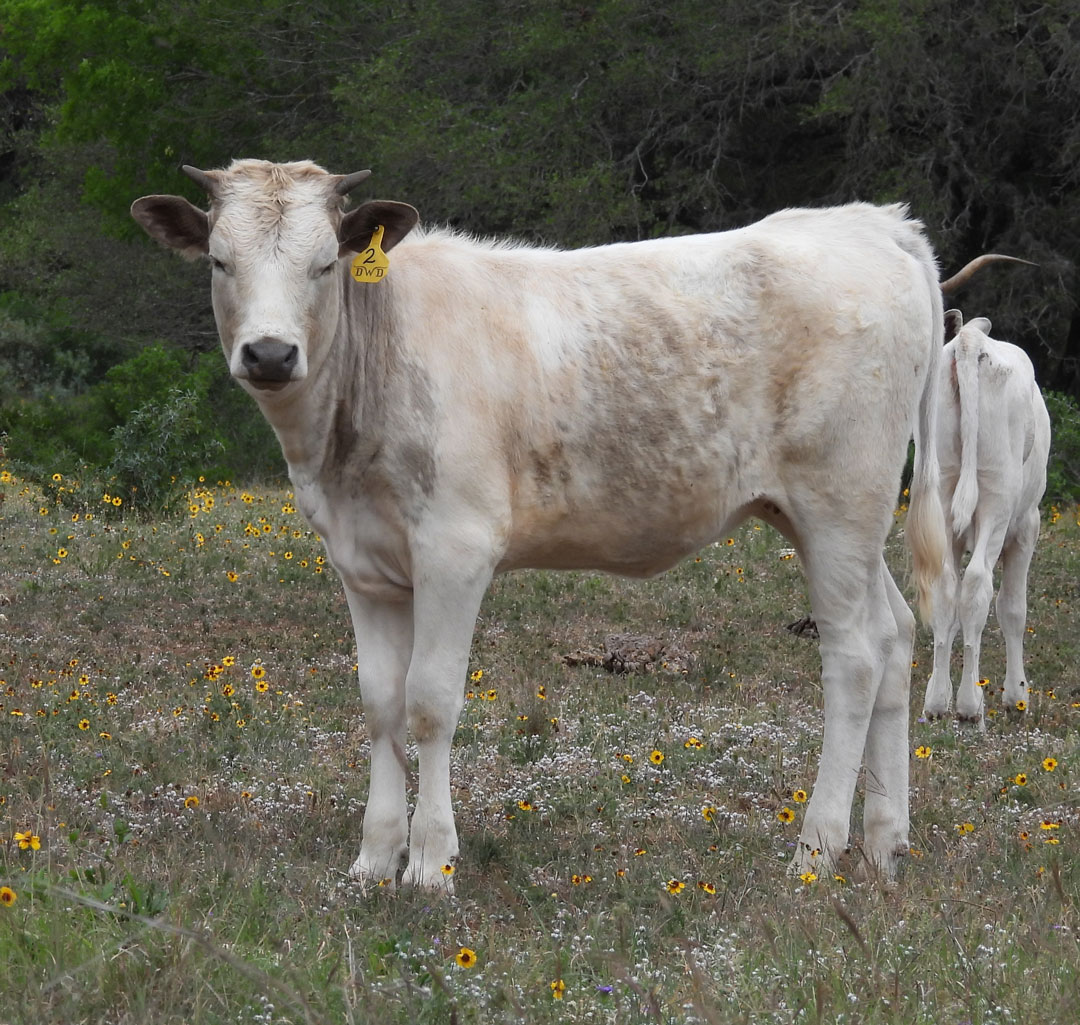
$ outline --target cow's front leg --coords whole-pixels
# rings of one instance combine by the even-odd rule
[[[358,655],[358,674],[370,746],[370,771],[369,794],[363,822],[363,836],[360,853],[349,872],[354,878],[394,886],[398,869],[407,851],[408,831],[406,796],[406,737],[405,682],[412,646],[412,602],[409,598],[399,603],[386,603],[368,598],[345,587],[353,621]]]
[[[472,635],[481,601],[492,574],[488,569],[469,572],[459,567],[440,568],[414,584],[415,642],[406,682],[406,696],[409,727],[418,748],[418,795],[411,826],[409,863],[402,882],[430,889],[453,890],[451,874],[459,849],[451,801],[450,774],[450,750],[464,699],[464,684]]]

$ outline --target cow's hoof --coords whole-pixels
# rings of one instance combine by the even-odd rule
[[[955,718],[959,724],[977,726],[981,731],[985,731],[985,719],[983,706],[979,706],[976,710],[971,710],[958,707],[956,711]]]
[[[410,863],[403,875],[401,884],[405,887],[412,887],[434,893],[450,895],[454,895],[454,877],[455,867],[452,860],[439,866],[434,870],[426,870],[424,865],[415,867]]]
[[[349,877],[362,884],[365,892],[369,889],[385,889],[392,892],[396,889],[398,868],[402,857],[396,854],[390,857],[374,858],[362,852],[349,868]]]
[[[856,881],[869,883],[886,888],[891,888],[895,885],[900,868],[911,849],[907,842],[897,842],[879,850],[875,850],[865,847],[852,853],[851,859],[852,863],[851,876]]]
[[[800,840],[797,851],[788,869],[789,875],[802,878],[811,875],[819,878],[832,873],[836,859],[827,851]]]

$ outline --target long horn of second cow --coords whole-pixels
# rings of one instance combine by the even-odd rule
[[[975,273],[983,267],[993,262],[1007,262],[1034,266],[1038,265],[1029,261],[1006,255],[990,253],[981,255],[971,261],[955,274],[940,284],[941,291],[947,295],[953,294],[966,284]]]

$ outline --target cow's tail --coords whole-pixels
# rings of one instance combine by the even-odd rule
[[[931,622],[933,588],[942,571],[947,542],[946,523],[940,495],[940,473],[937,450],[938,413],[940,370],[944,340],[944,312],[934,263],[932,259],[923,262],[932,301],[933,319],[931,342],[914,429],[915,455],[906,528],[906,538],[913,559],[912,578],[916,590],[919,612],[923,622]]]
[[[955,534],[962,537],[972,520],[979,496],[977,468],[979,389],[978,354],[969,342],[970,337],[960,335],[953,345],[959,405],[960,443],[960,471],[951,506],[952,526]]]

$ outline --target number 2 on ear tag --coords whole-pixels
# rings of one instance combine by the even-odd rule
[[[388,270],[389,260],[382,248],[382,242],[384,231],[384,226],[378,225],[372,235],[367,248],[357,254],[351,265],[351,275],[357,283],[376,283],[382,280]]]

